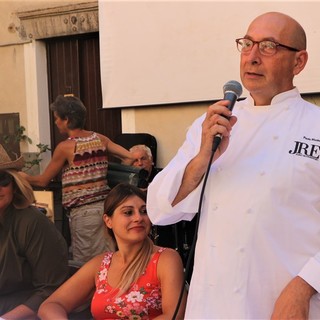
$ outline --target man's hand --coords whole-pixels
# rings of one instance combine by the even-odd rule
[[[287,286],[283,290],[278,298],[275,303],[274,309],[271,318],[272,320],[285,319],[293,319],[297,320],[308,319],[309,311],[309,303],[311,298],[317,291],[300,277],[298,276],[289,282]]]

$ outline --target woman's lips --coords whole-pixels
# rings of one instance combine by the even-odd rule
[[[129,228],[129,230],[133,230],[138,231],[144,230],[146,228],[143,226],[136,226]]]

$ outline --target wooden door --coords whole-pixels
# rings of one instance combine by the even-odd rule
[[[113,140],[117,135],[121,133],[121,109],[102,109],[102,100],[100,70],[99,37],[99,33],[88,33],[90,34],[52,38],[46,40],[48,71],[49,97],[49,103],[53,102],[59,94],[73,94],[81,99],[87,109],[86,129],[98,132],[107,136]],[[61,204],[61,179],[59,174],[49,185],[49,190],[54,191],[55,215],[55,223],[70,245],[70,236],[67,216]],[[49,110],[50,116],[51,148],[53,152],[58,143],[67,138],[59,133],[54,123],[53,113]]]
[[[121,133],[121,109],[102,109],[102,100],[100,70],[99,33],[89,33],[91,34],[53,38],[46,40],[47,46],[48,75],[49,91],[49,98],[51,104],[59,94],[73,94],[81,99],[87,109],[86,129],[98,132],[107,136],[113,140],[117,135]],[[55,125],[52,112],[50,112],[51,140],[52,151],[58,143],[66,138],[60,134]]]

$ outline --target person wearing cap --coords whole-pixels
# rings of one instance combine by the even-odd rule
[[[65,281],[68,276],[68,250],[66,242],[61,234],[50,220],[32,204],[35,202],[34,194],[31,185],[17,172],[24,167],[24,159],[20,157],[12,161],[2,145],[0,146],[0,319],[37,319],[37,312],[40,305],[49,295]]]

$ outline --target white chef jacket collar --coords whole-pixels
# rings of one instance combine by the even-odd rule
[[[297,88],[295,86],[294,88],[288,91],[283,92],[278,94],[279,95],[274,96],[272,100],[270,105],[273,105],[284,102],[286,100],[292,98],[296,98],[298,94],[300,97],[300,94]],[[247,99],[248,104],[253,106],[254,105],[254,101],[250,94]],[[261,107],[265,107],[263,106],[259,106],[259,108]]]

